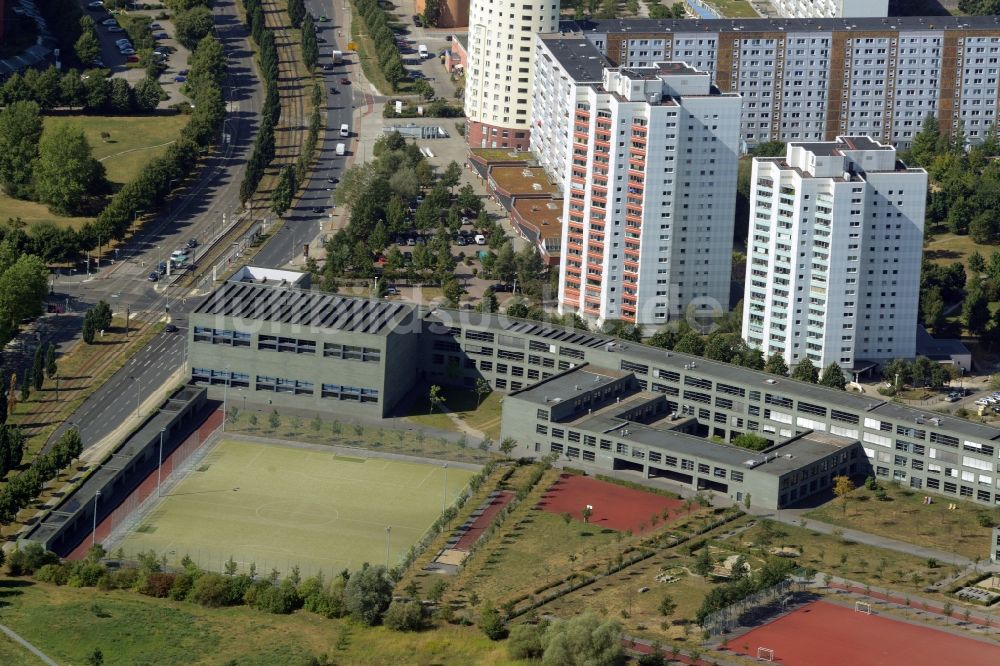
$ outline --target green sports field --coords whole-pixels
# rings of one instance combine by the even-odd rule
[[[345,567],[355,569],[365,562],[384,565],[386,558],[386,527],[390,527],[389,560],[393,565],[438,517],[445,497],[450,504],[465,486],[472,472],[451,466],[445,471],[440,463],[426,464],[371,458],[337,456],[331,452],[224,439],[209,453],[199,467],[193,469],[120,545],[128,556],[151,549],[175,563],[187,554],[206,569],[218,570],[231,555],[244,571],[253,561],[261,574],[276,568],[285,575],[297,564],[304,575],[320,570],[330,574]]]

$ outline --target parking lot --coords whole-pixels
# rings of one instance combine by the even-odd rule
[[[139,64],[139,55],[132,49],[122,50],[116,42],[123,39],[129,40],[129,36],[119,24],[119,16],[147,16],[151,22],[150,26],[156,42],[156,51],[162,53],[166,69],[159,79],[161,86],[169,98],[159,103],[162,109],[188,99],[181,91],[187,69],[188,51],[174,39],[174,25],[170,19],[156,19],[164,11],[160,9],[120,10],[113,14],[96,4],[97,0],[80,0],[81,7],[95,22],[102,49],[100,60],[103,66],[111,71],[113,77],[124,78],[133,86],[146,76],[146,69]]]

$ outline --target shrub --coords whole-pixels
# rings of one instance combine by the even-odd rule
[[[173,583],[169,591],[169,598],[180,601],[186,599],[190,593],[194,583],[194,579],[189,573],[181,573],[175,575]]]
[[[500,640],[507,636],[507,630],[504,622],[499,612],[490,604],[486,604],[481,612],[479,625],[486,636],[495,641]]]
[[[540,659],[543,653],[541,639],[544,628],[538,625],[526,624],[518,624],[511,629],[507,645],[508,653],[511,659],[519,660]]]
[[[100,580],[107,575],[107,570],[103,565],[97,562],[85,561],[76,562],[71,565],[69,578],[67,584],[74,587],[92,587],[97,586]]]
[[[219,607],[227,605],[229,601],[229,593],[227,581],[223,576],[219,574],[209,573],[202,576],[194,583],[191,593],[191,598],[195,603],[207,607]]]
[[[65,585],[69,576],[68,568],[58,564],[46,564],[39,568],[34,574],[34,578],[41,582],[59,585]]]
[[[176,580],[176,575],[171,573],[160,572],[153,573],[146,577],[139,591],[145,595],[160,598],[165,598],[169,596]]]
[[[424,615],[422,605],[416,601],[393,601],[389,606],[383,618],[384,624],[389,628],[398,631],[420,631],[424,625]]]
[[[379,566],[373,567],[365,565],[362,569],[351,574],[346,586],[344,595],[346,608],[355,619],[370,626],[377,624],[392,600],[392,583],[387,577],[385,567]]]
[[[14,576],[30,575],[46,564],[59,564],[58,556],[43,549],[41,545],[34,543],[29,543],[22,548],[16,547],[10,555],[7,565],[9,573]]]

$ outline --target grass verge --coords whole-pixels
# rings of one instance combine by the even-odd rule
[[[325,654],[337,664],[373,665],[394,663],[427,666],[434,664],[507,664],[505,644],[491,642],[477,628],[446,625],[419,633],[397,633],[381,627],[367,628],[345,620],[331,620],[303,611],[287,616],[269,615],[244,607],[205,609],[190,603],[143,597],[137,593],[61,587],[9,579],[0,581],[4,622],[59,663],[83,664],[96,648],[102,649],[105,665],[172,665],[237,663],[241,666],[281,664],[307,664],[312,657]],[[4,660],[4,664],[38,663],[15,656],[13,661]],[[0,647],[0,658],[18,652]]]
[[[442,394],[445,399],[445,407],[470,427],[480,431],[495,442],[499,441],[500,433],[502,395],[495,392],[484,397],[481,402],[474,392],[456,387],[442,387]],[[406,416],[409,420],[420,425],[445,430],[460,432],[458,427],[449,415],[438,411],[431,413],[427,395],[421,395],[419,400],[414,400],[414,413]]]
[[[923,494],[894,484],[881,484],[886,492],[887,501],[880,501],[865,487],[858,488],[849,495],[846,511],[840,500],[834,500],[805,514],[807,518],[812,518],[837,525],[897,539],[909,543],[958,554],[971,559],[987,557],[990,551],[991,529],[980,524],[980,516],[1000,523],[1000,510],[981,507],[968,503],[935,496],[932,505],[923,504]],[[949,504],[956,504],[956,510],[948,510]]]

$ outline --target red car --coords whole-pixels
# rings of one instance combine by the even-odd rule
[[[139,57],[136,55],[128,55],[126,58],[127,62],[139,62]]]
[[[343,85],[350,85],[351,81],[347,78],[346,77],[340,79],[340,83]]]

